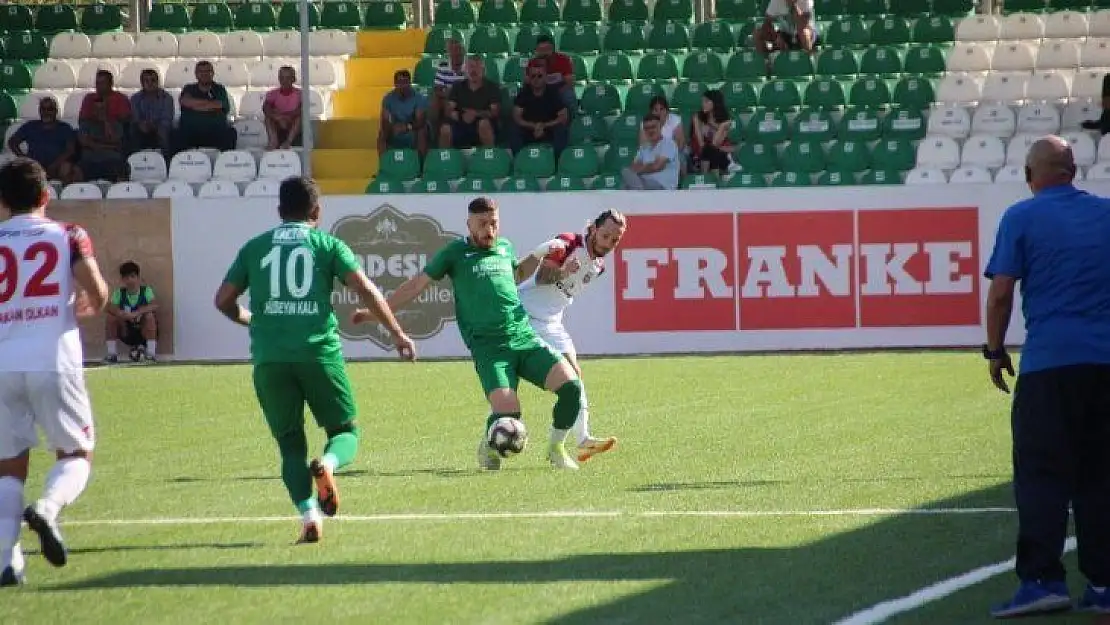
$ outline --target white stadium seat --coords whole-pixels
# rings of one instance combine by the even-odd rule
[[[46,97],[53,97],[58,102],[60,113],[62,109],[64,96],[56,92],[43,90],[45,91],[33,91],[26,95],[20,103],[19,110],[19,119],[30,120],[39,119],[39,102]]]
[[[1001,42],[995,48],[992,58],[990,69],[996,72],[1022,72],[1032,70],[1036,62],[1036,53],[1032,45],[1022,42]]]
[[[1045,38],[1065,39],[1074,38],[1083,38],[1088,36],[1089,24],[1087,16],[1083,13],[1071,10],[1066,10],[1047,14],[1045,18],[1045,29],[1044,34]]]
[[[280,182],[273,179],[259,179],[249,183],[244,190],[243,197],[278,197]]]
[[[1059,40],[1050,42],[1046,40],[1037,49],[1035,68],[1039,70],[1048,69],[1069,69],[1073,70],[1079,67],[1080,63],[1081,47],[1076,41]]]
[[[264,59],[258,63],[252,63],[249,69],[249,80],[251,85],[256,89],[262,89],[267,90],[278,86],[278,73],[279,69],[283,64],[280,59]],[[299,69],[299,63],[294,63],[293,66]]]
[[[983,85],[979,79],[970,76],[949,74],[942,78],[936,92],[938,102],[954,104],[967,104],[979,101],[982,96]]]
[[[1076,73],[1072,83],[1070,96],[1074,98],[1101,98],[1103,77],[1105,76],[1105,70],[1097,70],[1083,69]]]
[[[1045,25],[1040,15],[1029,13],[1015,13],[1000,18],[1000,40],[1036,40],[1044,37]]]
[[[211,177],[212,171],[212,164],[210,158],[201,150],[186,150],[173,156],[168,171],[168,177],[172,180],[178,180],[191,183],[200,183],[208,181]]]
[[[977,42],[957,42],[948,54],[946,64],[948,71],[953,72],[983,72],[991,69],[991,47],[985,44]]]
[[[221,37],[224,56],[236,58],[252,57],[259,58],[263,56],[264,52],[263,40],[260,34],[252,31],[239,30],[227,33]]]
[[[167,164],[162,154],[156,151],[142,151],[131,155],[128,159],[131,172],[131,180],[139,182],[159,183],[166,180],[168,176]]]
[[[1088,19],[1089,28],[1088,37],[1110,37],[1110,9],[1102,9],[1089,14]]]
[[[992,182],[990,173],[986,168],[975,166],[961,166],[952,173],[949,179],[949,184],[988,184]]]
[[[160,184],[152,192],[151,197],[159,199],[164,198],[189,198],[196,197],[193,188],[188,182],[174,180],[170,180]]]
[[[92,40],[92,58],[105,58],[122,59],[129,58],[134,55],[135,41],[130,33],[122,32],[96,34]]]
[[[224,59],[214,63],[215,77],[216,81],[228,88],[245,87],[250,86],[250,73],[247,65],[244,61],[237,59]]]
[[[324,87],[335,86],[337,83],[337,73],[334,65],[329,61],[325,59],[311,59],[309,70],[309,85],[315,87]],[[299,64],[294,66],[299,67]]]
[[[181,88],[188,84],[196,83],[195,72],[196,59],[180,59],[173,62],[168,66],[162,81],[165,88]]]
[[[1070,131],[1062,134],[1063,139],[1068,140],[1071,145],[1076,164],[1080,166],[1089,166],[1096,162],[1097,154],[1097,149],[1095,141],[1089,133],[1082,131]]]
[[[117,83],[120,89],[141,89],[141,75],[144,70],[149,69],[153,69],[157,71],[161,83],[161,78],[164,73],[159,63],[156,59],[150,58],[139,59],[137,58],[122,68],[120,76],[117,77]]]
[[[194,61],[205,60],[214,61],[222,56],[222,47],[219,35],[206,31],[190,31],[178,36],[178,57]]]
[[[986,102],[1015,103],[1025,100],[1029,74],[999,73],[995,72],[988,75],[984,83],[982,93],[982,101]]]
[[[265,57],[270,57],[277,56],[300,57],[300,33],[292,30],[283,30],[267,33],[263,36]]]
[[[264,124],[261,120],[252,118],[242,118],[233,123],[237,133],[237,148],[241,150],[260,150],[266,147],[268,140],[268,136]]]
[[[1029,101],[1056,102],[1066,100],[1071,90],[1067,77],[1062,71],[1035,71],[1029,78],[1026,88],[1026,96]]]
[[[177,56],[179,47],[176,35],[162,31],[148,31],[139,34],[135,44],[134,55],[138,57],[145,57],[165,59],[171,59]]]
[[[123,182],[114,184],[108,189],[105,197],[108,199],[149,199],[149,194],[147,189],[143,184],[136,182]]]
[[[213,168],[212,179],[236,182],[248,182],[257,178],[258,170],[254,157],[250,152],[243,150],[232,150],[221,153],[217,158]]]
[[[49,50],[49,57],[53,59],[87,59],[91,56],[92,44],[90,39],[86,34],[73,32],[71,33],[60,33],[52,37]]]
[[[77,76],[72,66],[66,61],[51,59],[36,68],[33,77],[33,88],[38,89],[74,89],[77,85]]]
[[[1005,146],[1000,138],[989,135],[973,135],[963,144],[960,160],[960,166],[975,166],[987,168],[995,168],[1003,166],[1006,160],[1005,153]]]
[[[1007,145],[1007,154],[1006,165],[1024,166],[1027,153],[1034,142],[1035,142],[1043,135],[1023,133],[1014,136]]]
[[[942,105],[941,107],[933,110],[928,119],[927,134],[951,137],[957,139],[963,139],[971,135],[971,117],[966,108],[949,105]]]
[[[310,89],[308,93],[309,99],[309,112],[311,117],[315,119],[322,119],[330,117],[330,109],[329,104],[324,95],[319,89]]]
[[[979,105],[972,116],[971,131],[973,135],[990,135],[1005,138],[1013,136],[1016,126],[1016,117],[1013,110],[1007,105],[994,103]]]
[[[239,117],[256,117],[261,118],[263,114],[262,111],[266,91],[260,90],[246,92],[240,102],[238,113]]]
[[[239,188],[234,182],[213,180],[202,184],[198,191],[197,197],[210,199],[221,198],[236,198],[241,197]]]
[[[119,72],[119,66],[110,61],[101,59],[88,61],[82,65],[78,73],[77,87],[83,89],[91,89],[95,88],[95,77],[97,72],[103,70],[110,71],[114,76],[118,76]]]
[[[60,194],[60,199],[65,200],[102,200],[104,197],[100,187],[95,184],[89,183],[73,183],[65,187]]]
[[[350,33],[341,30],[328,29],[324,30],[315,30],[310,33],[310,56],[324,56],[337,57],[354,55],[356,51],[355,40]]]
[[[1042,103],[1031,103],[1024,106],[1018,111],[1016,131],[1022,133],[1045,134],[1055,134],[1060,131],[1060,112],[1054,105]]]
[[[1080,67],[1085,68],[1093,68],[1110,67],[1110,39],[1106,38],[1092,38],[1087,39],[1082,45],[1080,49]]]
[[[1065,107],[1062,120],[1061,129],[1065,131],[1074,130],[1081,128],[1081,123],[1085,121],[1099,119],[1102,110],[1100,103],[1090,99],[1074,99]]]
[[[946,184],[947,180],[944,171],[936,168],[922,167],[917,167],[907,173],[905,181],[905,185],[923,185]]]
[[[1024,166],[1009,164],[999,169],[994,178],[995,184],[1012,183],[1025,183],[1024,170]]]
[[[956,40],[961,41],[973,41],[994,42],[998,40],[1000,35],[1000,25],[998,20],[995,16],[981,14],[961,19],[956,28]]]
[[[230,108],[229,114],[233,119],[239,115],[240,104],[247,91],[246,88],[240,87],[234,87],[232,88],[227,88]]]
[[[264,153],[260,159],[258,177],[264,179],[276,179],[281,180],[293,176],[299,176],[302,172],[302,166],[298,152],[291,150],[275,150]]]
[[[916,162],[918,167],[943,169],[948,170],[954,169],[960,165],[960,151],[959,146],[955,140],[947,137],[926,137],[917,147]]]
[[[1105,181],[1110,180],[1110,161],[1102,161],[1095,164],[1088,169],[1085,176],[1086,180],[1097,181]]]
[[[85,96],[94,92],[91,90],[77,90],[69,93],[65,98],[64,103],[60,102],[61,108],[61,114],[64,119],[78,119],[81,107],[83,103]]]

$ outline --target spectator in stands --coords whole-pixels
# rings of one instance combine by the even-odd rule
[[[132,261],[126,261],[119,268],[122,286],[113,292],[110,302],[107,306],[106,333],[107,363],[118,363],[119,343],[141,350],[144,358],[152,361],[156,359],[157,337],[157,327],[156,314],[158,306],[153,289],[142,282],[139,265]]]
[[[447,105],[451,89],[457,83],[467,79],[465,67],[466,49],[458,39],[452,38],[446,41],[446,46],[448,57],[440,61],[437,66],[429,111],[430,120],[436,136],[440,134],[442,125],[449,124],[447,112]]]
[[[161,86],[157,69],[147,68],[140,73],[141,90],[131,96],[132,124],[130,133],[131,145],[131,152],[148,149],[159,150],[167,157],[171,156],[170,136],[172,131],[175,112],[172,96]]]
[[[670,111],[668,99],[662,95],[657,95],[650,100],[648,113],[654,115],[660,120],[662,136],[669,137],[674,141],[680,152],[684,151],[686,147],[686,141],[685,132],[683,128],[681,116]],[[640,139],[641,145],[647,141],[646,136],[641,128]]]
[[[562,98],[567,108],[568,116],[572,117],[577,108],[576,94],[574,88],[575,83],[574,66],[572,60],[568,55],[556,51],[553,38],[549,35],[543,34],[536,38],[535,57],[546,61],[547,80],[549,84],[557,87]]]
[[[110,72],[101,69],[96,75],[96,91],[83,99],[79,115],[79,140],[81,148],[78,164],[83,177],[88,180],[104,179],[114,183],[126,180],[128,176],[126,153],[128,142],[127,133],[131,120],[131,107],[128,98],[113,88],[113,78]]]
[[[380,154],[392,148],[415,148],[422,158],[426,153],[428,148],[427,110],[428,106],[427,98],[412,88],[411,73],[404,68],[394,73],[394,89],[383,97],[380,118],[380,127],[377,147]]]
[[[632,164],[622,170],[622,180],[626,189],[639,190],[674,190],[678,188],[679,180],[679,151],[673,139],[662,135],[662,127],[659,118],[649,113],[643,120],[643,129],[647,142],[641,146]]]
[[[282,66],[278,72],[279,87],[267,92],[263,104],[264,121],[268,138],[267,149],[288,149],[295,145],[300,145],[301,139],[302,109],[302,91],[294,86],[296,79],[296,70],[290,66]]]
[[[1082,122],[1081,127],[1088,130],[1097,130],[1104,135],[1110,133],[1110,74],[1106,74],[1103,79],[1101,96],[1102,112],[1100,118],[1095,120],[1087,120]]]
[[[448,117],[450,124],[441,127],[439,142],[441,148],[465,148],[479,146],[491,147],[496,144],[497,124],[501,109],[501,93],[499,84],[486,78],[483,58],[472,54],[466,61],[467,80],[456,82],[451,89],[448,102]]]
[[[756,49],[763,55],[768,55],[772,51],[779,51],[797,49],[812,53],[819,42],[819,35],[816,29],[816,18],[814,14],[814,0],[770,0],[767,8],[762,26],[756,30],[753,36]]]
[[[526,69],[526,83],[517,95],[514,102],[513,117],[515,128],[512,134],[513,151],[517,152],[526,144],[541,142],[553,144],[556,159],[567,145],[569,112],[564,99],[561,95],[559,87],[551,84],[547,80],[546,61],[540,57],[530,61]]]
[[[180,96],[181,114],[174,141],[175,151],[196,148],[212,148],[224,151],[234,149],[237,141],[237,131],[229,124],[230,102],[226,87],[214,81],[214,67],[210,61],[202,60],[195,65],[195,73],[198,82],[185,85]]]
[[[693,116],[691,124],[691,153],[692,169],[707,173],[711,170],[726,174],[731,164],[730,155],[734,148],[728,137],[733,124],[722,91],[715,89],[704,92],[702,100],[702,109]]]
[[[52,97],[44,97],[39,102],[39,111],[40,119],[26,122],[17,129],[8,142],[8,149],[17,156],[25,156],[37,161],[46,171],[49,177],[67,184],[81,180],[81,171],[75,167],[77,144],[77,134],[69,124],[58,119],[59,110],[57,101]]]

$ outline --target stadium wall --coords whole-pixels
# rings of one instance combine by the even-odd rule
[[[983,341],[983,306],[987,283],[982,275],[1001,213],[1012,203],[1029,195],[1024,185],[919,186],[659,192],[599,192],[499,195],[503,233],[518,246],[518,255],[558,232],[583,229],[587,220],[609,207],[630,215],[630,229],[598,285],[587,290],[567,313],[566,324],[583,354],[681,353],[824,349],[972,346]],[[177,358],[205,360],[243,359],[248,356],[248,333],[223,319],[211,306],[212,296],[241,243],[278,222],[273,198],[233,200],[174,199],[172,213],[175,350]],[[325,198],[322,227],[348,241],[382,289],[390,291],[422,267],[440,245],[465,229],[467,195],[339,196]],[[442,284],[433,287],[400,316],[426,358],[466,356],[454,324],[451,291]],[[391,359],[387,337],[379,327],[352,328],[346,319],[353,306],[353,296],[341,289],[334,294],[349,357]],[[1017,313],[1009,337],[1019,345],[1025,333]],[[1090,190],[1110,195],[1110,185],[1089,185]]]

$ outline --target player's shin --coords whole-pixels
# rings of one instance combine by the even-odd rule
[[[56,522],[61,509],[73,503],[87,486],[91,473],[91,464],[88,458],[79,456],[59,458],[52,467],[47,476],[42,497],[36,504],[37,511],[50,522]]]
[[[328,440],[323,454],[320,459],[321,463],[332,472],[351,464],[356,456],[359,444],[359,429],[352,423],[333,429],[327,430]]]
[[[12,476],[0,477],[0,571],[10,565],[14,548],[18,541],[20,534],[24,504],[24,482]]]
[[[588,424],[589,420],[588,403],[586,393],[583,385],[581,396],[581,405],[575,422],[572,428],[572,431],[579,445],[583,445],[590,439],[589,426]]]
[[[310,499],[314,501],[312,477],[308,465],[308,443],[303,431],[288,434],[278,439],[278,445],[281,458],[281,474],[283,482],[293,503],[300,509],[302,503]]]

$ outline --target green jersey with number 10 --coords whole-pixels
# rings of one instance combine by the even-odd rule
[[[248,241],[239,251],[224,280],[249,292],[252,317],[250,328],[252,362],[256,363],[269,362],[309,362],[342,360],[342,346],[331,298],[335,281],[361,268],[350,247],[339,239],[301,222],[287,222]]]

